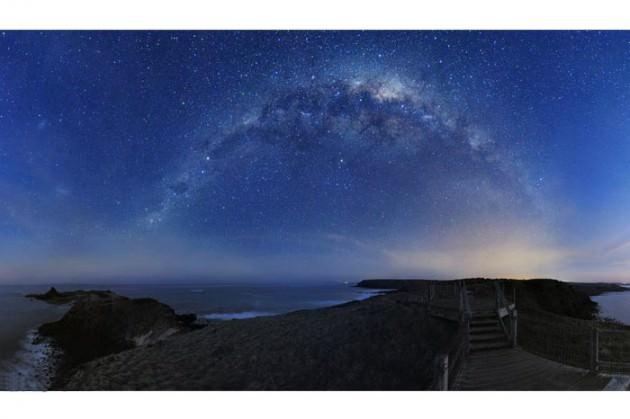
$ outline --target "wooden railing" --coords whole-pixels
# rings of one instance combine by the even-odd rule
[[[512,288],[513,294],[511,303],[505,296],[505,285],[502,283],[494,282],[496,301],[496,310],[502,329],[511,342],[513,347],[517,347],[518,327],[518,313],[516,307],[516,291],[514,287]]]
[[[612,328],[606,322],[596,322],[593,333],[593,363],[592,368],[595,370],[609,373],[630,374],[630,329]]]
[[[609,373],[630,374],[630,327],[626,327],[605,321],[577,319],[559,315],[541,310],[528,308],[527,310],[521,309],[520,332],[520,344],[523,348],[546,358],[577,367]]]
[[[530,352],[561,363],[599,372],[618,374],[630,374],[630,327],[600,320],[585,320],[559,315],[539,309],[521,307],[517,312],[516,303],[516,286],[508,287],[511,292],[506,294],[505,283],[494,282],[495,307],[502,326],[513,346],[517,345]],[[433,382],[429,389],[436,390],[449,390],[469,352],[469,336],[471,311],[466,281],[451,281],[447,284],[430,284],[423,299],[432,315],[453,320],[459,323],[458,331],[451,341],[446,351],[436,356]],[[491,294],[486,285],[482,285],[485,298]]]
[[[429,308],[433,315],[453,320],[450,315],[444,316],[444,309],[450,310],[451,313],[455,311],[458,313],[457,320],[459,324],[458,331],[449,344],[447,352],[439,354],[435,359],[434,372],[434,378],[429,390],[447,390],[451,388],[469,352],[469,338],[471,311],[465,281],[461,280],[449,284],[450,290],[442,293],[442,296],[446,295],[452,297],[457,297],[453,300],[458,304],[450,307],[446,307],[436,304],[439,299],[430,299],[428,304]]]

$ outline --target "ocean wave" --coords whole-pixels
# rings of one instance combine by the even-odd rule
[[[3,362],[0,366],[0,390],[19,391],[41,391],[46,390],[49,386],[52,378],[54,351],[50,344],[46,342],[35,342],[36,330],[29,330],[26,336],[21,343],[21,347],[11,359]]]
[[[223,320],[244,319],[257,317],[270,316],[277,314],[272,312],[262,311],[245,311],[241,312],[221,313],[213,313],[207,314],[200,316],[208,320]]]

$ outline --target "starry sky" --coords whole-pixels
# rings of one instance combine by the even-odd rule
[[[580,281],[630,281],[630,32],[516,31],[379,31],[71,32],[0,32],[0,283],[255,280],[260,281],[357,280],[369,277],[418,277],[445,278],[475,276],[546,277]]]

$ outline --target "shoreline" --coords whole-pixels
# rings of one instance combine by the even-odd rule
[[[0,377],[0,388],[4,391],[48,391],[55,377],[59,360],[62,355],[59,348],[55,347],[49,340],[40,338],[36,329],[30,329],[20,342],[20,347],[11,358],[4,360]]]
[[[53,306],[40,301],[25,298],[25,293],[31,290],[27,286],[16,289],[12,287],[0,288],[0,305],[3,322],[0,332],[0,347],[1,351],[0,362],[0,391],[41,390],[47,390],[52,377],[58,355],[49,341],[38,337],[37,330],[42,323],[59,319],[65,314],[68,306]]]
[[[603,293],[592,297],[593,301],[597,303],[599,319],[616,323],[630,328],[630,305],[627,304],[630,302],[630,294],[624,294],[617,292],[612,292],[608,293]]]

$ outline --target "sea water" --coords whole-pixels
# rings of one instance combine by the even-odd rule
[[[626,324],[630,325],[630,286],[624,286],[629,289],[627,292],[615,292],[605,293],[598,296],[591,297],[593,301],[598,303],[600,313],[600,317],[611,318]]]
[[[220,283],[206,284],[110,285],[79,284],[54,286],[60,291],[83,290],[110,290],[118,294],[133,298],[152,297],[170,306],[178,313],[193,313],[210,320],[228,320],[280,314],[302,309],[312,309],[335,305],[354,300],[361,300],[373,295],[379,291],[361,289],[337,282],[289,284],[270,284]],[[48,386],[51,348],[45,343],[36,344],[33,340],[36,329],[42,323],[59,319],[68,309],[69,305],[59,306],[25,298],[26,293],[44,293],[50,286],[0,286],[0,390],[43,390]]]
[[[36,328],[42,323],[56,320],[62,317],[68,307],[51,305],[43,302],[25,298],[24,295],[31,292],[39,292],[46,291],[45,287],[0,286],[0,390],[41,390],[47,386],[49,377],[47,373],[49,363],[48,359],[51,352],[50,347],[46,343],[35,344],[33,340]]]

